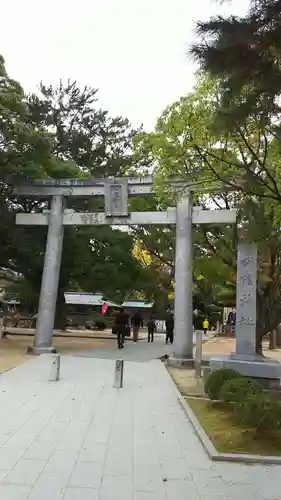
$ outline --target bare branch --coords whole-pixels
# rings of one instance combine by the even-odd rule
[[[242,192],[247,192],[247,194],[256,196],[257,192],[248,188],[246,189],[244,184],[240,185],[236,182],[231,181],[225,178],[218,174],[218,173],[211,164],[206,155],[209,155],[218,160],[233,166],[235,166],[238,164],[232,164],[227,161],[227,162],[222,159],[213,153],[211,153],[208,151],[201,150],[198,145],[195,144],[194,147],[201,158],[207,165],[208,167],[218,180],[230,187],[234,188],[234,190]],[[274,199],[280,201],[281,199],[281,194],[275,192],[271,189],[272,194],[264,193],[258,193],[260,197],[268,199]],[[256,173],[251,171],[251,172],[260,182],[264,184],[261,179]],[[240,165],[239,168],[244,168],[243,165]],[[266,189],[270,188],[265,184]]]
[[[276,182],[275,179],[266,167],[265,164],[266,160],[265,156],[262,161],[247,140],[241,129],[239,129],[238,132],[243,141],[245,145],[248,149],[254,159],[256,160],[262,171],[264,171],[272,183],[274,188],[274,189],[268,184],[258,175],[254,172],[251,171],[260,181],[267,189],[274,194],[276,194],[278,198],[276,199],[280,200],[281,199],[281,195],[280,193]],[[267,148],[266,150],[266,155],[267,153]]]

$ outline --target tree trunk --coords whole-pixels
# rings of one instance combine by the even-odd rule
[[[264,334],[264,309],[262,306],[262,300],[261,296],[257,294],[257,307],[256,328],[256,354],[263,355],[262,346],[262,341]]]
[[[65,330],[67,325],[66,315],[65,304],[64,291],[59,289],[58,293],[56,307],[55,321],[54,328],[58,330]]]
[[[277,336],[276,341],[277,347],[281,347],[281,324],[279,323],[277,327],[276,338]]]
[[[273,329],[271,333],[270,332],[269,343],[269,349],[272,350],[276,349],[277,333],[276,329]]]
[[[262,332],[258,332],[257,330],[256,337],[256,354],[263,356],[262,340],[264,335],[264,333]]]

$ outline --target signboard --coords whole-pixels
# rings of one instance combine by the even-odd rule
[[[114,180],[109,180],[105,182],[105,213],[106,217],[122,216],[127,217],[128,215],[128,185],[126,179],[118,179]]]

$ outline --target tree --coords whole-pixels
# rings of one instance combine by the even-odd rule
[[[24,91],[20,85],[9,77],[6,71],[3,57],[0,55],[0,164],[0,172],[1,186],[2,190],[7,188],[4,182],[7,178],[23,176],[26,177],[32,177],[40,172],[42,174],[52,161],[51,148],[52,150],[52,139],[46,128],[39,124],[37,125],[32,119],[29,107],[25,101]]]
[[[227,248],[227,239],[224,245],[216,245],[218,239],[222,240],[223,234],[219,226],[194,230],[194,255],[195,267],[193,275],[193,307],[211,318],[214,322],[219,319],[219,309],[215,304],[216,300],[223,300],[227,297],[235,300],[235,276],[228,266],[232,263],[235,272],[235,262],[233,262],[233,255],[232,241],[233,237],[232,230],[229,231]],[[139,259],[156,275],[151,277],[150,286],[157,308],[162,312],[173,305],[174,295],[174,277],[175,269],[174,265],[175,239],[175,226],[139,226],[132,230],[139,245]],[[164,210],[175,202],[158,190],[158,199],[134,200],[134,207],[142,211],[151,210]],[[141,140],[147,144],[150,134],[145,137],[141,134]],[[153,157],[152,149],[148,149],[148,156]],[[147,255],[150,255],[150,259],[147,263]],[[197,316],[199,322],[201,316]],[[155,155],[153,161],[157,160]]]
[[[171,293],[173,290],[172,282],[174,277],[174,264],[173,260],[174,250],[174,241],[175,231],[173,227],[166,227],[151,225],[139,225],[130,229],[131,233],[137,243],[139,250],[139,258],[146,272],[146,279],[142,285],[142,291],[146,298],[153,301],[157,312],[162,315],[171,303]],[[133,198],[131,205],[131,210],[144,212],[161,210],[163,207],[155,196],[145,196]],[[143,165],[142,159],[141,164]]]
[[[105,177],[111,175],[121,175],[131,164],[131,138],[134,132],[130,127],[128,120],[119,117],[113,118],[97,107],[97,90],[86,87],[81,91],[74,82],[68,81],[65,86],[61,81],[58,87],[40,85],[40,94],[30,96],[29,101],[33,116],[40,124],[53,130],[53,153],[57,159],[70,162],[74,165],[72,176]],[[74,275],[79,286],[86,290],[101,291],[105,294],[109,293],[112,298],[121,300],[121,296],[126,293],[135,284],[140,271],[137,263],[132,256],[132,238],[120,231],[114,231],[110,228],[85,227],[78,230],[74,228],[68,228],[65,233],[67,240],[67,248],[71,249],[67,259],[66,243],[63,252],[59,291],[62,304],[64,293],[70,285],[75,286],[73,279]],[[77,211],[97,211],[103,209],[103,202],[99,199],[67,199],[68,207],[73,208]],[[87,255],[73,266],[74,248],[80,257],[87,248]],[[63,172],[56,171],[56,177],[64,177]],[[110,279],[106,283],[105,276]],[[116,292],[116,282],[118,286]]]
[[[151,226],[139,226],[134,229],[134,236],[137,242],[138,250],[135,254],[137,259],[141,262],[145,272],[144,276],[146,279],[139,287],[138,293],[140,290],[144,299],[153,301],[156,311],[159,315],[163,315],[166,310],[172,303],[173,279],[174,273],[173,252],[173,242],[171,238],[172,232],[171,228],[161,229]]]
[[[191,52],[201,64],[202,68],[218,78],[223,97],[221,110],[224,118],[231,118],[231,125],[238,123],[244,123],[248,117],[257,114],[268,123],[272,115],[280,114],[281,68],[280,48],[281,34],[281,0],[251,0],[249,10],[246,16],[242,17],[232,16],[225,18],[218,16],[207,21],[197,23],[197,29],[202,41],[198,44],[192,47]]]
[[[225,187],[226,191],[230,190],[280,202],[280,165],[279,142],[270,128],[264,128],[259,118],[250,120],[230,133],[227,129],[217,130],[214,126],[215,115],[220,103],[220,92],[218,82],[201,73],[198,78],[198,82],[193,91],[182,98],[177,102],[168,107],[158,121],[154,137],[154,146],[161,156],[161,163],[158,169],[158,173],[161,179],[161,167],[164,166],[166,174],[182,176],[197,185],[220,182],[220,187]],[[161,139],[164,140],[165,148],[161,154]],[[144,143],[140,133],[140,148]],[[165,156],[169,152],[169,161]],[[156,137],[159,129],[160,136]]]
[[[100,227],[98,237],[91,238],[90,245],[91,259],[89,259],[89,264],[93,269],[83,276],[79,275],[80,286],[87,290],[102,291],[106,297],[108,296],[119,303],[123,301],[125,296],[141,284],[144,278],[142,268],[138,261],[133,257],[134,240],[133,236],[127,232],[115,229],[104,227]]]
[[[168,179],[175,175],[187,180],[186,183],[197,188],[199,202],[207,207],[211,203],[218,208],[227,208],[236,207],[238,211],[238,227],[249,226],[250,238],[259,244],[261,255],[259,273],[257,343],[257,350],[260,350],[262,336],[273,328],[280,321],[280,233],[278,220],[280,211],[280,163],[277,139],[269,132],[261,128],[259,120],[252,120],[231,134],[226,130],[223,134],[213,127],[213,120],[219,95],[219,88],[216,82],[201,75],[194,91],[167,108],[157,123],[155,132],[150,134],[141,133],[135,143],[138,155],[142,154],[152,158],[157,167],[158,190],[162,199],[173,201],[173,194],[166,188]],[[214,281],[221,285],[225,280],[233,291],[236,277],[236,252],[237,234],[231,228],[211,226],[207,228],[200,227],[196,230],[194,238],[196,247],[195,264],[198,275],[208,276],[210,282]],[[213,184],[220,181],[219,189],[224,191],[217,194],[212,192]]]
[[[110,117],[107,111],[101,110],[98,106],[97,90],[86,86],[81,90],[74,81],[69,80],[65,85],[61,80],[58,86],[46,86],[41,82],[38,94],[30,95],[28,99],[29,105],[33,118],[38,124],[51,130],[53,139],[53,152],[56,157],[69,160],[79,167],[81,173],[86,173],[96,177],[106,177],[112,175],[121,175],[130,168],[132,159],[131,148],[131,141],[135,131],[131,129],[129,121],[121,117]]]
[[[37,308],[43,264],[46,236],[46,228],[24,227],[16,227],[14,221],[15,211],[33,212],[48,207],[48,200],[35,200],[17,197],[5,180],[20,177],[31,178],[48,176],[58,178],[112,175],[122,173],[127,163],[130,167],[130,138],[132,133],[127,120],[109,117],[108,113],[95,108],[96,91],[92,89],[79,90],[75,83],[69,83],[65,86],[61,83],[58,88],[41,86],[41,95],[26,96],[19,84],[8,78],[2,64],[1,69],[0,106],[1,114],[0,129],[1,147],[0,151],[1,181],[2,195],[0,199],[1,218],[0,231],[1,244],[0,255],[0,265],[11,269],[23,278],[15,286],[27,302],[30,310]],[[140,279],[142,269],[132,255],[133,239],[131,235],[108,227],[102,228],[65,228],[64,244],[57,304],[56,325],[61,327],[64,322],[64,292],[69,289],[92,291],[101,291],[119,301]],[[92,211],[104,208],[101,200],[90,199],[74,201],[68,206],[77,210]]]
[[[52,148],[52,138],[46,129],[32,121],[30,110],[25,100],[24,92],[19,83],[10,78],[5,70],[4,59],[0,55],[0,221],[0,266],[5,268],[11,266],[11,249],[15,248],[14,212],[18,205],[18,200],[14,193],[12,188],[8,181],[22,177],[26,178],[43,175],[45,171],[53,165]]]

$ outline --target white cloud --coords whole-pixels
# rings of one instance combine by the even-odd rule
[[[81,85],[87,84],[99,89],[100,105],[111,113],[127,116],[135,126],[143,122],[146,128],[152,128],[157,117],[165,107],[191,88],[193,81],[194,64],[186,55],[189,45],[194,39],[195,20],[207,19],[219,11],[226,13],[230,11],[240,14],[246,10],[245,0],[236,0],[231,7],[228,3],[223,7],[209,0],[172,0],[67,0],[49,0],[45,3],[34,0],[12,0],[1,5],[1,20],[0,45],[9,73],[21,83],[26,90],[34,90],[39,81],[55,83],[60,79],[74,78]]]

